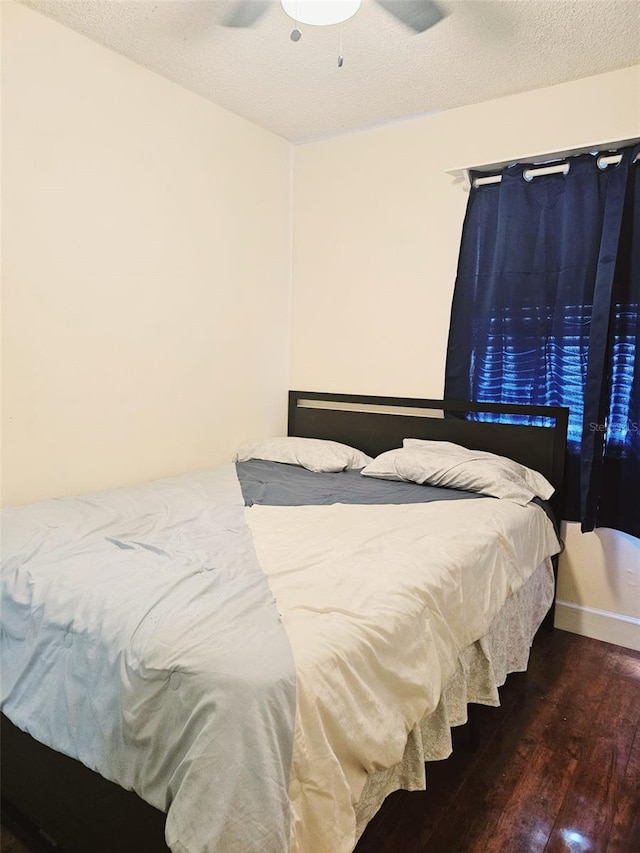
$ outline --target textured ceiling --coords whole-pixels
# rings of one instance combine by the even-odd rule
[[[288,38],[293,25],[276,0],[253,28],[238,30],[220,26],[232,3],[222,0],[20,0],[35,9],[235,113],[296,143],[353,131],[408,117],[474,103],[640,63],[640,0],[438,0],[446,18],[423,34],[413,34],[372,0],[363,0],[361,10],[343,26],[343,67],[337,67],[341,26],[317,28],[302,25],[303,39],[295,44]]]

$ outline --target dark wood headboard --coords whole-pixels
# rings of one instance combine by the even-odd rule
[[[341,442],[357,448],[371,456],[401,446],[405,437],[450,441],[472,449],[489,451],[515,460],[542,473],[556,489],[551,503],[558,519],[561,509],[568,416],[567,408],[482,403],[295,391],[289,391],[288,435],[327,439]],[[541,425],[532,426],[525,423],[498,423],[465,418],[466,413],[497,413],[529,419],[535,418]]]

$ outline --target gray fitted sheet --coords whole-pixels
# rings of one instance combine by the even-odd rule
[[[326,505],[336,503],[353,504],[404,504],[427,503],[432,501],[477,499],[487,497],[470,492],[360,476],[360,470],[350,470],[334,473],[316,473],[295,465],[259,460],[236,463],[236,468],[246,506],[254,504],[276,506]]]

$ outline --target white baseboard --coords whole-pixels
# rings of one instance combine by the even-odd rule
[[[627,616],[565,601],[557,600],[555,608],[555,627],[563,630],[635,650],[640,651],[640,619]]]

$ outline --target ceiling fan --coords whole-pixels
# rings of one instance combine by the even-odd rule
[[[356,14],[361,4],[361,0],[281,0],[281,4],[285,12],[297,23],[319,26],[341,23]],[[376,3],[416,33],[424,32],[442,19],[445,14],[434,0],[375,0]],[[270,0],[236,0],[227,18],[222,22],[225,26],[239,28],[252,26],[266,13],[271,4]]]

